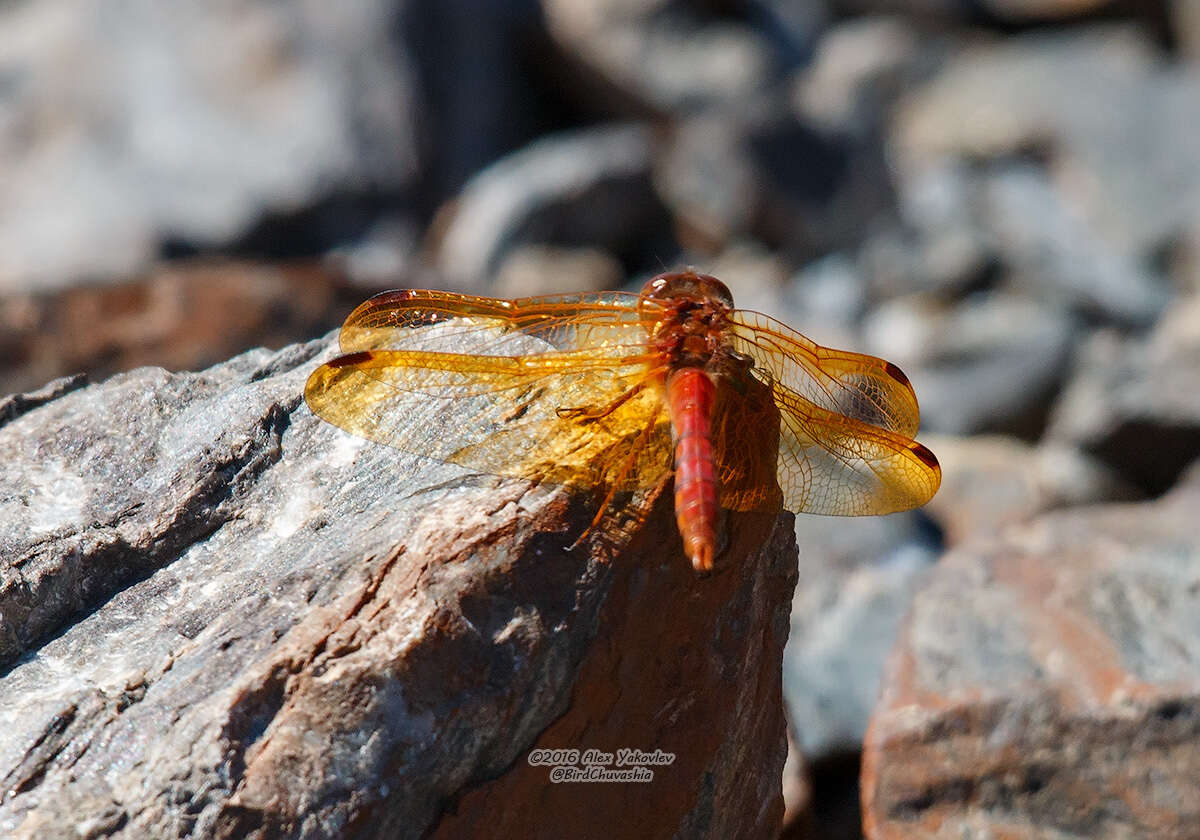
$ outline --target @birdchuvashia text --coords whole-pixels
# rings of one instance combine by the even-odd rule
[[[549,780],[554,783],[569,782],[651,782],[654,778],[654,767],[668,766],[674,762],[676,754],[656,749],[650,752],[635,748],[621,748],[612,753],[597,749],[580,750],[573,748],[557,749],[533,749],[527,757],[528,765],[549,767]]]

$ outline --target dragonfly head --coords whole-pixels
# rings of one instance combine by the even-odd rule
[[[724,283],[715,277],[688,270],[679,272],[662,273],[649,280],[642,289],[641,296],[643,301],[653,301],[661,303],[668,303],[684,299],[706,304],[715,304],[726,309],[733,309],[732,294]]]

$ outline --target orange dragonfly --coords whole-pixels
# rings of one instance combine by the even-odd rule
[[[697,573],[708,573],[713,567],[721,509],[852,515],[883,514],[921,506],[937,491],[942,473],[933,452],[913,440],[919,421],[918,403],[908,379],[894,364],[871,356],[823,348],[785,325],[762,314],[735,309],[729,289],[714,277],[686,271],[655,276],[639,294],[611,292],[504,300],[438,291],[404,290],[380,293],[352,311],[339,333],[342,355],[319,367],[308,379],[304,396],[313,413],[355,435],[477,471],[607,492],[596,525],[617,492],[656,487],[674,473],[676,516],[684,547]]]

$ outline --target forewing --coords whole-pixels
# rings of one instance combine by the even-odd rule
[[[638,296],[620,292],[551,296],[507,300],[430,290],[400,290],[380,293],[357,307],[344,322],[339,338],[342,352],[383,349],[442,349],[457,343],[470,348],[459,352],[498,356],[530,353],[527,337],[537,338],[548,349],[587,349],[591,354],[617,358],[644,353],[648,329],[638,308]]]
[[[794,512],[840,515],[863,515],[884,514],[914,508],[926,503],[940,486],[941,470],[932,452],[908,437],[817,406],[776,381],[771,385],[781,418],[777,471],[785,507]]]
[[[743,310],[732,312],[730,329],[735,350],[752,357],[756,369],[813,405],[871,426],[910,438],[916,435],[919,423],[919,410],[915,394],[908,379],[896,365],[876,357],[822,347],[784,324],[759,313]]]
[[[315,414],[349,432],[412,453],[485,473],[515,476],[576,487],[611,486],[624,489],[657,485],[670,470],[670,432],[660,395],[642,347],[635,356],[606,355],[591,348],[565,351],[547,350],[547,344],[526,334],[509,332],[482,323],[467,325],[465,316],[448,323],[429,322],[413,327],[369,328],[374,338],[388,337],[391,344],[424,349],[359,349],[319,367],[308,380],[304,397]],[[501,346],[513,355],[480,355],[477,351]]]

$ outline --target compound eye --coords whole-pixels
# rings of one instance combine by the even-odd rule
[[[641,293],[643,299],[666,301],[676,299],[686,299],[701,302],[716,302],[726,308],[734,308],[732,295],[725,283],[710,275],[700,274],[690,270],[660,274],[646,283]]]

